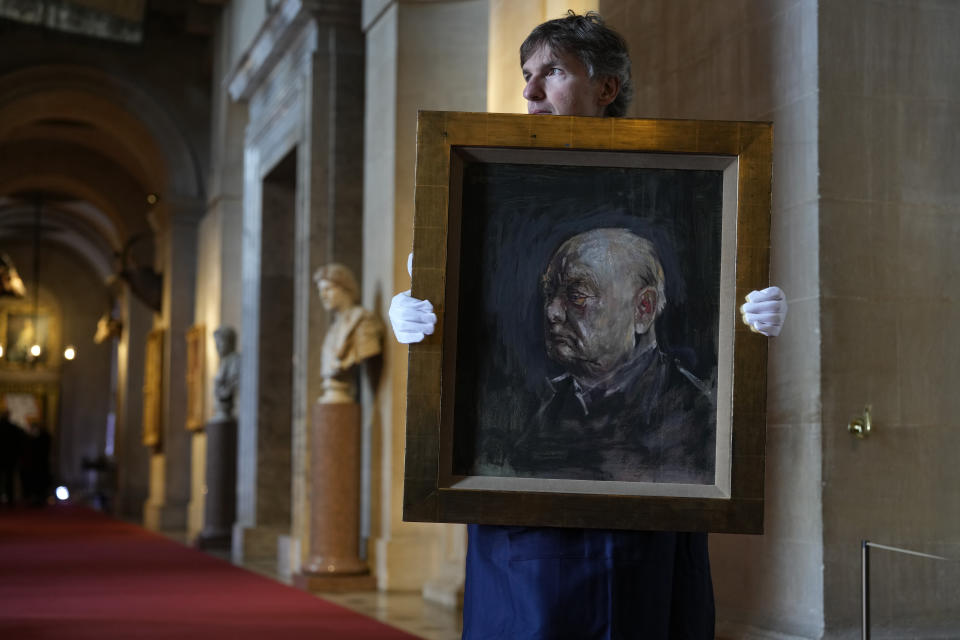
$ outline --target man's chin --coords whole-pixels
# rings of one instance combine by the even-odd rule
[[[566,344],[562,342],[547,345],[547,356],[554,362],[561,365],[570,365],[578,362],[577,353]]]

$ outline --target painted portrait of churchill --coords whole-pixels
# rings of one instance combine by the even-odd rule
[[[656,320],[666,307],[666,275],[653,242],[626,228],[596,228],[566,238],[551,256],[540,278],[544,343],[547,358],[563,372],[550,378],[540,407],[513,448],[509,463],[520,476],[599,480],[666,482],[700,484],[714,482],[715,406],[712,390],[658,347]]]

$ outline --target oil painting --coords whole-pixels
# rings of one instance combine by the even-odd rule
[[[403,519],[410,521],[677,531],[762,533],[765,429],[766,342],[738,321],[737,308],[747,292],[768,285],[772,128],[769,123],[692,121],[423,112],[419,113],[411,296],[432,301],[438,319],[436,332],[409,348]]]
[[[717,319],[719,306],[719,265],[723,176],[721,171],[474,163],[464,171],[463,236],[472,240],[461,245],[457,393],[454,474],[625,481],[712,483],[714,479],[716,424]]]

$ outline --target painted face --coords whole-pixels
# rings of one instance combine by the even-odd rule
[[[584,380],[599,380],[617,369],[634,351],[636,330],[635,292],[625,283],[630,281],[622,260],[602,242],[592,241],[580,243],[575,238],[560,248],[551,260],[542,278],[545,341],[548,356],[576,376]]]
[[[526,85],[522,95],[527,101],[528,113],[581,116],[602,116],[606,107],[616,96],[615,90],[610,97],[611,88],[608,81],[594,80],[589,77],[586,66],[574,55],[562,52],[556,52],[545,46],[535,51],[521,67]]]
[[[323,306],[327,311],[334,310],[341,310],[350,307],[352,302],[346,290],[337,284],[329,280],[321,279],[317,284],[319,293]]]

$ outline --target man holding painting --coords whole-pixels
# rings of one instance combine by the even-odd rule
[[[709,390],[675,363],[663,360],[652,324],[663,307],[662,269],[650,242],[624,229],[594,229],[568,239],[553,255],[543,274],[544,327],[548,356],[569,373],[554,382],[563,386],[544,406],[531,443],[521,449],[561,457],[577,444],[574,425],[592,423],[588,418],[612,392],[625,392],[627,400],[609,434],[626,455],[596,463],[598,477],[654,474],[676,482],[677,473],[713,473],[712,464],[702,453],[714,447],[696,433],[713,408]],[[714,610],[706,534],[467,525],[469,539],[464,600],[464,638],[646,638],[713,638]],[[519,50],[525,86],[523,92],[530,114],[623,117],[631,96],[630,61],[625,41],[593,11],[582,16],[572,13],[536,26]],[[408,291],[395,295],[388,315],[399,342],[418,342],[433,331],[436,321],[430,302],[412,298]],[[778,336],[788,308],[782,290],[772,287],[751,293],[741,311],[744,322],[763,335]],[[652,401],[649,385],[660,381],[673,399],[668,409]],[[657,442],[669,441],[666,448],[629,431],[646,420],[657,434]],[[558,448],[549,431],[552,424],[568,435]],[[577,451],[593,447],[592,439],[585,435]],[[611,261],[611,251],[622,258]]]

